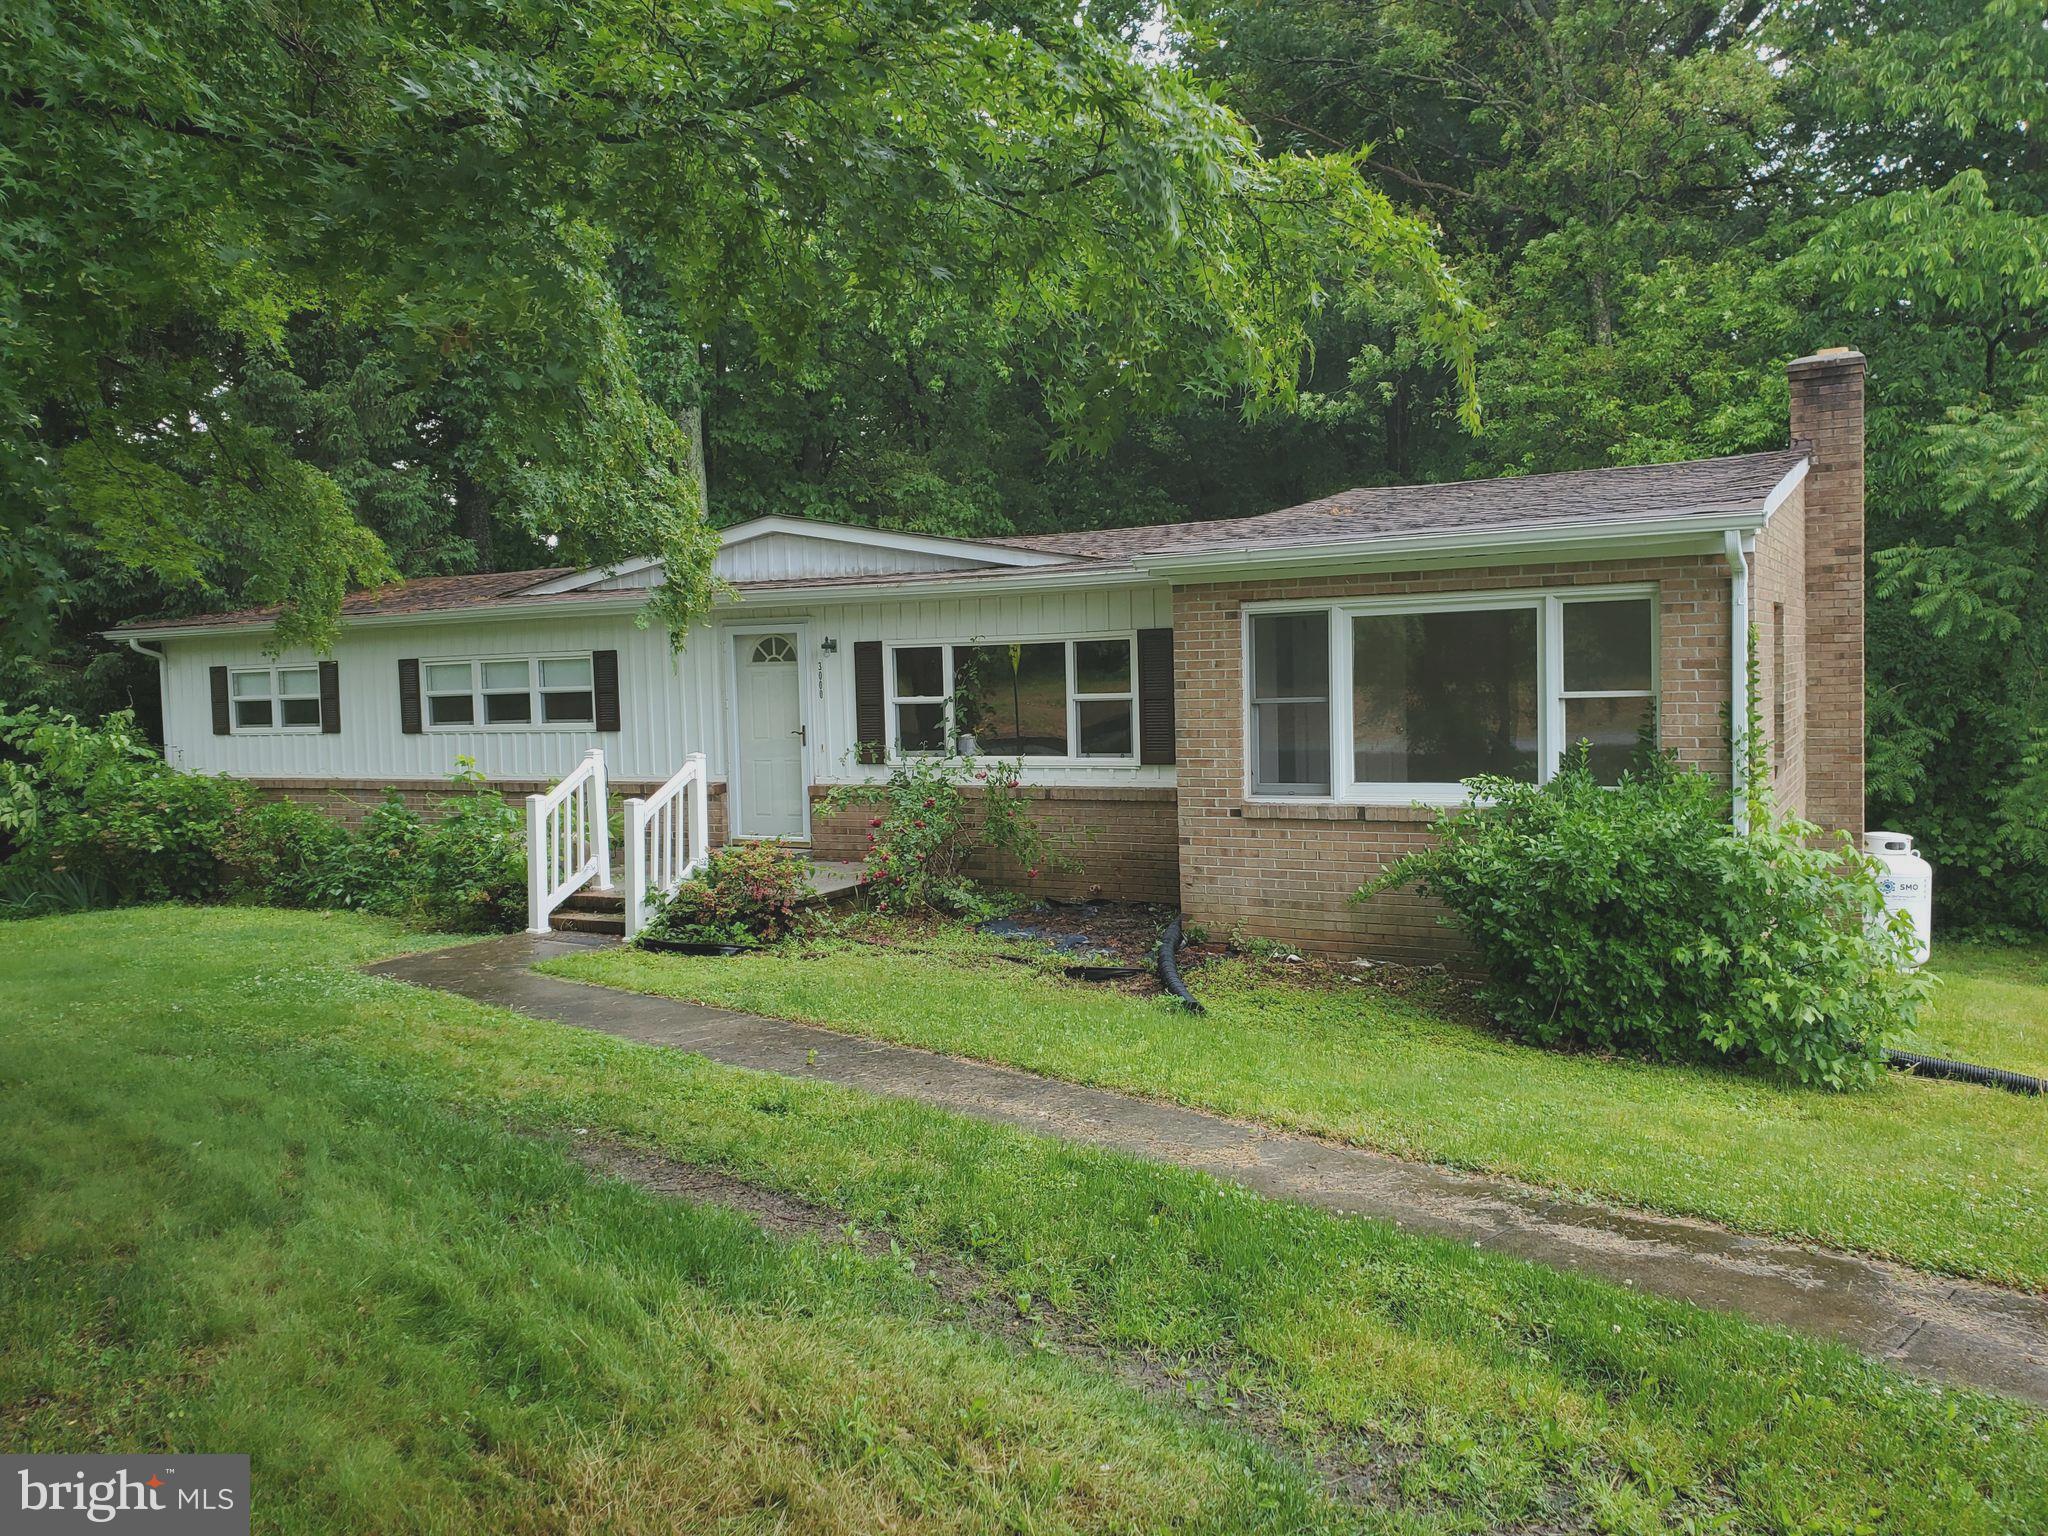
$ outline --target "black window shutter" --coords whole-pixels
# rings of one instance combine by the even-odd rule
[[[856,760],[862,763],[880,763],[885,760],[887,736],[885,714],[883,644],[879,641],[859,641],[854,644],[854,682],[856,725]]]
[[[398,660],[401,729],[403,734],[421,734],[422,728],[420,662],[415,657]]]
[[[323,734],[338,734],[341,729],[341,721],[338,682],[338,664],[332,660],[319,662],[319,694],[321,730]]]
[[[1145,765],[1170,765],[1176,761],[1174,668],[1172,628],[1148,628],[1137,632],[1137,653],[1139,720],[1139,761]]]
[[[230,711],[229,678],[228,668],[224,666],[212,666],[210,670],[210,680],[213,735],[229,735],[231,728]]]
[[[619,684],[618,653],[615,649],[593,651],[594,724],[597,732],[616,732],[621,729]]]

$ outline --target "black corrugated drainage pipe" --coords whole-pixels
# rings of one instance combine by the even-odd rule
[[[1180,973],[1177,961],[1177,952],[1183,941],[1183,919],[1177,912],[1162,936],[1157,954],[1157,964],[1160,977],[1166,989],[1190,1011],[1200,1013],[1205,1011],[1202,1004],[1190,994]]]
[[[1886,1064],[1895,1069],[1930,1078],[1965,1082],[2000,1088],[2016,1093],[2036,1095],[2048,1094],[2048,1082],[2040,1078],[2006,1070],[1913,1053],[1887,1049],[1885,1053]]]

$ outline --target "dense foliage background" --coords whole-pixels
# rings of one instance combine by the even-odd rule
[[[1357,484],[1555,469],[1762,448],[1784,439],[1783,360],[1828,343],[1863,349],[1871,380],[1871,817],[1918,833],[1940,864],[1947,919],[2048,928],[2048,36],[2036,0],[1189,0],[1175,18],[1133,4],[967,3],[304,5],[206,0],[175,9],[33,0],[0,19],[0,299],[7,315],[4,690],[90,707],[153,701],[153,681],[86,637],[112,617],[248,597],[284,600],[313,639],[346,581],[658,548],[701,561],[694,472],[705,469],[714,523],[775,511],[970,534],[1245,514]]]

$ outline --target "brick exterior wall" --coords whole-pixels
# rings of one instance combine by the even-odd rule
[[[352,828],[360,826],[365,815],[383,801],[387,789],[396,791],[403,804],[423,816],[433,815],[451,791],[445,779],[375,782],[354,780],[252,779],[245,781],[265,796],[311,806]],[[722,845],[726,837],[726,800],[724,783],[716,780],[707,786],[707,815],[712,846]],[[527,795],[551,791],[555,781],[525,780],[494,780],[489,783],[507,802],[522,810]],[[612,781],[608,786],[615,811],[626,798],[647,796],[660,787],[660,781]]]
[[[1755,627],[1760,725],[1770,744],[1765,754],[1773,803],[1781,814],[1807,815],[1807,783],[1806,550],[1802,485],[1759,534],[1752,559],[1751,610]]]
[[[1095,897],[1174,904],[1180,898],[1179,833],[1174,789],[1148,786],[1026,786],[1033,820],[1074,863],[1070,870],[1043,870],[1035,880],[1009,857],[978,858],[969,865],[969,874],[1003,888],[1063,899]],[[827,814],[819,804],[830,791],[821,785],[812,790],[812,852],[820,859],[859,860],[866,856],[871,812],[856,810]]]
[[[1181,903],[1188,920],[1219,936],[1232,933],[1271,938],[1323,953],[1372,953],[1409,960],[1439,960],[1458,953],[1457,937],[1438,923],[1439,909],[1413,891],[1390,891],[1360,907],[1349,895],[1392,860],[1424,842],[1432,813],[1403,806],[1250,803],[1246,797],[1241,608],[1246,602],[1654,583],[1659,592],[1661,694],[1659,730],[1665,748],[1726,778],[1731,582],[1725,559],[1704,556],[1575,565],[1547,565],[1190,585],[1175,590]]]
[[[1066,899],[1094,897],[1173,904],[1179,900],[1178,831],[1174,789],[1148,786],[1027,786],[1034,819],[1073,860],[1074,869],[1042,871],[1036,880],[1007,856],[976,861],[969,873],[1000,887]],[[315,807],[353,828],[383,800],[387,784],[348,780],[258,779],[247,781],[262,794]],[[813,786],[812,854],[819,859],[858,861],[866,854],[869,813],[859,810],[826,815],[819,804],[830,789]],[[446,780],[400,780],[389,785],[407,806],[423,815],[432,815],[450,791]],[[707,807],[712,845],[723,846],[728,836],[726,784],[716,780],[708,786]],[[509,803],[522,808],[527,795],[551,790],[552,781],[498,780],[491,784]],[[658,782],[614,781],[610,786],[614,810],[626,797],[647,795],[659,787]]]
[[[1806,690],[1804,758],[1806,813],[1815,822],[1861,835],[1865,817],[1864,450],[1865,359],[1851,349],[1830,349],[1789,364],[1791,439],[1809,450],[1812,462],[1805,488]]]

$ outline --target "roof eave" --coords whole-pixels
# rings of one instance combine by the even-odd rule
[[[1803,482],[1811,463],[1802,457],[1759,503],[1656,518],[1592,520],[1444,533],[1355,537],[1310,545],[1220,546],[1193,552],[1154,551],[1096,569],[1074,569],[1072,556],[1058,557],[1056,565],[1020,565],[899,581],[852,580],[842,584],[753,585],[716,601],[719,606],[764,599],[784,603],[942,597],[987,590],[1038,591],[1156,584],[1244,574],[1274,577],[1332,571],[1500,564],[1535,558],[1555,560],[1719,553],[1728,531],[1754,536]],[[570,617],[634,612],[653,596],[654,588],[615,589],[579,597],[546,595],[553,582],[543,582],[519,595],[467,605],[397,613],[342,615],[341,628],[354,629],[551,615]],[[110,641],[161,640],[261,633],[275,628],[274,617],[205,624],[130,624],[99,632]]]
[[[944,597],[999,588],[1007,593],[1064,590],[1080,587],[1157,586],[1158,579],[1121,564],[1097,569],[1018,567],[898,581],[852,580],[842,583],[746,584],[715,600],[720,607],[765,599],[780,603],[868,601],[901,597]]]
[[[1605,559],[1678,554],[1718,554],[1726,532],[1755,533],[1785,497],[1773,492],[1776,499],[1738,509],[1722,509],[1695,515],[1628,520],[1589,520],[1556,525],[1342,539],[1323,543],[1248,547],[1221,546],[1200,551],[1147,553],[1132,557],[1135,568],[1154,577],[1178,582],[1243,574],[1274,577],[1330,571],[1505,564],[1537,559],[1548,561]]]
[[[1064,562],[1063,555],[993,541],[876,529],[770,513],[720,531],[720,549],[733,547],[775,533],[865,547],[979,560],[992,569],[1022,569]],[[538,596],[592,588],[598,583],[644,570],[661,563],[659,556],[643,556],[580,570],[544,580],[527,590]]]
[[[618,589],[580,599],[552,599],[545,601],[487,600],[470,605],[398,613],[342,615],[338,625],[343,629],[401,626],[449,620],[472,621],[550,615],[569,617],[632,611],[654,596],[654,589]],[[99,633],[107,639],[168,639],[260,633],[276,628],[274,617],[207,624],[122,625]]]

